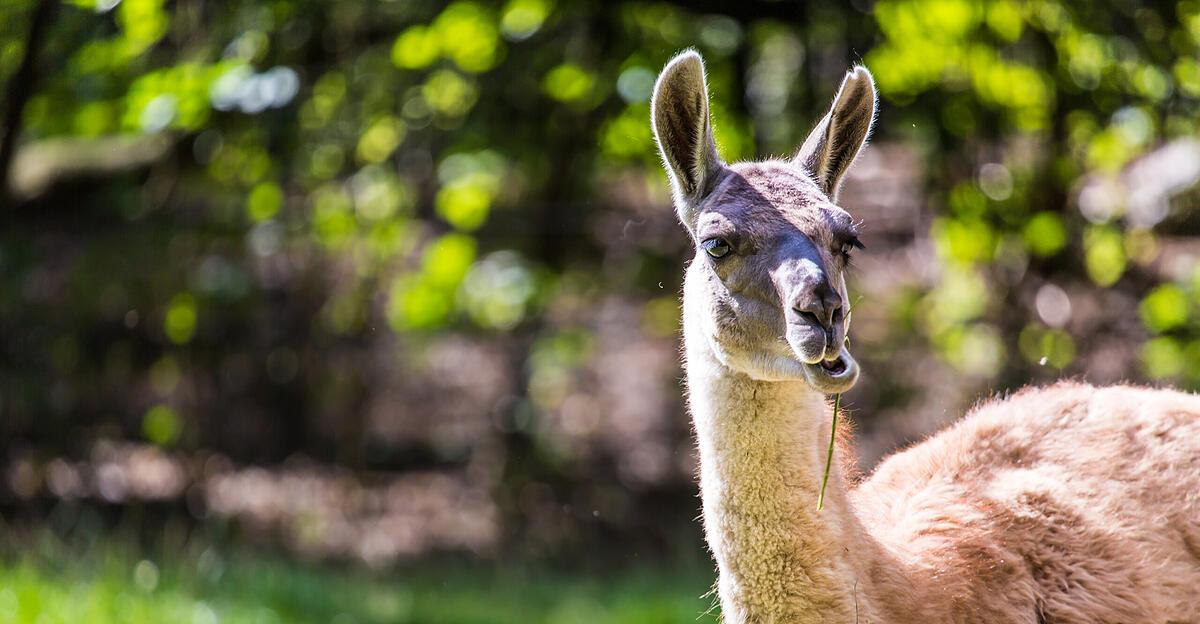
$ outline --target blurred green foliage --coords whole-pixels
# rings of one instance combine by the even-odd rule
[[[880,1],[873,8],[883,39],[865,55],[885,99],[900,105],[912,130],[900,130],[933,141],[935,183],[945,185],[964,173],[955,162],[982,140],[1001,146],[1000,159],[980,166],[971,180],[958,181],[946,198],[947,209],[933,220],[931,231],[940,259],[961,268],[946,272],[931,301],[981,301],[980,277],[995,288],[998,275],[1014,265],[1025,265],[1048,278],[1070,281],[1081,253],[1086,276],[1096,288],[1114,287],[1137,265],[1148,267],[1158,258],[1153,251],[1135,258],[1135,248],[1154,247],[1157,224],[1125,220],[1120,198],[1108,211],[1090,210],[1083,196],[1075,213],[1070,196],[1084,179],[1106,179],[1163,139],[1194,136],[1197,120],[1193,63],[1200,35],[1195,29],[1200,6],[1194,3],[1094,3],[926,0]],[[1003,289],[993,300],[991,315],[968,304],[957,315],[943,307],[932,308],[941,321],[972,322],[972,328],[956,329],[949,336],[934,329],[934,341],[953,364],[994,374],[1005,362],[1003,339],[996,325]],[[1076,353],[1071,335],[1058,330],[1046,332],[1035,322],[1020,329],[1018,347],[1027,360],[1063,369],[1070,365]],[[1185,325],[1192,316],[1188,304],[1173,285],[1150,292],[1141,307],[1147,330],[1154,333]],[[1162,356],[1148,356],[1145,372],[1154,377],[1177,377],[1162,361]],[[1134,290],[1144,292],[1144,275],[1129,281]],[[997,357],[986,367],[980,349]],[[977,274],[977,279],[963,279],[960,270]],[[1019,146],[1025,140],[1035,146],[1033,152]],[[1164,352],[1152,342],[1146,353]]]
[[[677,289],[689,241],[675,226],[649,123],[649,101],[658,68],[678,50],[695,46],[707,59],[716,137],[727,160],[791,153],[821,114],[847,66],[862,61],[875,73],[882,101],[874,149],[901,146],[880,169],[911,169],[919,187],[916,205],[876,237],[866,222],[867,256],[926,263],[888,299],[862,303],[889,325],[861,343],[876,378],[855,399],[864,412],[903,409],[920,391],[902,354],[931,355],[982,391],[1069,374],[1158,379],[1200,388],[1200,275],[1188,246],[1196,236],[1194,187],[1170,188],[1150,203],[1127,184],[1129,170],[1173,141],[1196,136],[1200,98],[1200,2],[1184,1],[886,0],[840,3],[527,0],[166,2],[162,0],[75,0],[58,4],[44,37],[28,37],[38,0],[10,0],[0,5],[0,79],[10,80],[24,58],[33,58],[34,83],[11,85],[7,99],[27,94],[0,232],[0,437],[81,454],[95,437],[139,438],[160,446],[220,449],[247,461],[275,461],[299,450],[324,460],[395,465],[410,448],[369,441],[365,396],[399,384],[420,365],[420,348],[449,334],[500,346],[506,396],[480,412],[510,446],[529,462],[506,465],[505,479],[578,479],[539,426],[565,404],[602,352],[595,318],[636,329],[609,340],[668,339],[678,331]],[[467,462],[448,443],[412,462]],[[608,310],[618,296],[639,302],[641,313],[625,318]]]

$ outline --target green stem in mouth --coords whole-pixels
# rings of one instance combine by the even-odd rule
[[[829,477],[833,454],[836,435],[836,430],[840,407],[841,394],[835,394],[831,430],[831,434],[827,451],[827,455],[822,482],[818,497],[817,506],[818,511],[822,510],[824,501],[825,493]]]

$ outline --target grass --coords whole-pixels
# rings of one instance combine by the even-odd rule
[[[643,567],[620,574],[569,575],[526,566],[431,564],[378,574],[362,569],[311,565],[259,555],[222,556],[211,550],[140,559],[124,547],[97,547],[80,556],[60,547],[34,543],[18,554],[0,558],[0,622],[20,624],[134,624],[287,624],[298,623],[371,624],[637,623],[652,624],[716,622],[715,615],[705,614],[712,600],[703,596],[712,578],[701,566]]]

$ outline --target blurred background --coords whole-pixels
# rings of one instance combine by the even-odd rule
[[[696,522],[695,453],[681,398],[678,295],[689,242],[675,220],[649,128],[648,101],[657,72],[676,51],[694,46],[707,58],[717,140],[726,160],[790,154],[823,112],[848,66],[863,62],[875,73],[882,104],[874,139],[850,173],[840,203],[864,223],[866,251],[855,255],[853,340],[865,374],[844,401],[856,425],[862,467],[954,420],[981,397],[1059,378],[1200,386],[1199,178],[1200,1],[855,0],[849,3],[545,0],[386,1],[6,0],[0,7],[0,582],[2,622],[712,622],[711,569]]]

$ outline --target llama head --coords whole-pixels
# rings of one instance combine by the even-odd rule
[[[726,164],[718,156],[712,132],[703,61],[697,52],[687,51],[674,58],[657,78],[652,104],[652,126],[671,182],[677,214],[695,242],[696,253],[685,278],[685,313],[703,336],[689,334],[688,340],[705,340],[720,363],[759,380],[803,379],[820,392],[833,393],[849,389],[858,377],[858,366],[845,345],[849,321],[848,299],[843,275],[854,247],[861,247],[852,217],[835,203],[840,181],[868,137],[874,119],[875,91],[871,74],[860,65],[847,74],[829,110],[792,159]]]

